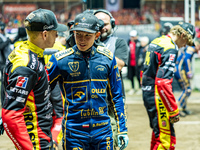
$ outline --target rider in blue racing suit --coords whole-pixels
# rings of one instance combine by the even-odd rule
[[[196,54],[196,49],[195,47],[199,45],[199,42],[195,42],[196,44],[196,46],[187,46],[182,50],[177,59],[175,67],[176,67],[175,73],[174,75],[177,80],[180,87],[182,91],[182,92],[179,98],[178,99],[179,109],[180,115],[181,117],[185,117],[186,115],[190,115],[191,113],[191,111],[187,109],[187,100],[191,94],[192,91],[191,86],[190,80],[191,80],[193,76],[192,67],[192,59],[195,52]]]
[[[110,93],[112,97],[111,102],[113,106],[117,122],[118,132],[118,138],[127,141],[127,135],[126,116],[124,110],[124,104],[122,96],[121,78],[118,69],[115,57],[110,50],[101,46],[96,47],[93,45],[87,49],[83,49],[86,47],[93,36],[98,34],[98,27],[96,24],[96,17],[91,14],[79,14],[75,20],[75,27],[74,27],[76,43],[82,42],[81,44],[77,44],[71,48],[59,52],[53,55],[49,61],[47,67],[49,74],[51,87],[53,88],[59,80],[61,90],[66,100],[64,106],[64,118],[62,123],[63,133],[63,149],[72,149],[95,150],[104,150],[106,149],[113,150],[113,142],[111,125],[108,113],[108,106],[106,100],[107,94],[106,90],[109,85]],[[89,39],[87,41],[83,38]],[[82,40],[76,40],[80,38]],[[85,25],[88,26],[81,27]]]

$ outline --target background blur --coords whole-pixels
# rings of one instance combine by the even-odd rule
[[[114,30],[114,33],[118,36],[128,41],[129,37],[129,32],[134,29],[138,31],[140,37],[144,36],[148,36],[151,42],[151,40],[160,35],[160,31],[164,23],[169,22],[177,25],[178,21],[182,21],[191,22],[196,28],[197,33],[197,37],[200,37],[200,9],[199,11],[200,1],[198,0],[0,0],[0,21],[6,23],[6,35],[11,39],[15,37],[18,31],[18,27],[23,27],[24,18],[32,11],[39,8],[50,9],[55,13],[58,20],[61,23],[67,24],[69,21],[73,20],[77,14],[82,12],[87,9],[97,9],[102,8],[106,9],[111,12],[111,13],[115,19],[115,22],[117,26]],[[195,54],[193,61],[193,70],[195,74],[193,81],[200,79],[200,72],[199,66],[194,66],[200,62],[199,58],[200,54]],[[200,86],[197,82],[192,83],[192,88],[199,90]],[[126,77],[127,68],[125,66],[123,69],[123,76]],[[178,85],[176,88],[176,84],[173,84],[175,88],[173,89],[178,90]]]
[[[184,20],[186,16],[189,18],[194,18],[195,23],[191,22],[198,28],[200,27],[200,15],[199,10],[200,0],[137,0],[0,0],[0,20],[7,24],[7,32],[11,33],[10,28],[17,28],[23,25],[24,18],[32,11],[39,8],[43,8],[52,10],[56,15],[59,22],[67,24],[69,21],[73,20],[77,14],[82,12],[87,9],[97,9],[102,8],[106,9],[111,12],[116,21],[115,22],[118,27],[117,32],[123,31],[124,33],[122,36],[127,39],[129,38],[127,33],[134,28],[141,34],[139,35],[147,34],[151,35],[150,38],[151,39],[158,35],[163,22],[163,18],[167,21],[173,21]],[[192,16],[188,16],[188,13],[185,15],[186,8],[188,8],[188,12],[193,12]],[[187,7],[185,7],[184,6],[187,1]],[[187,20],[186,22],[191,21],[192,20]],[[13,29],[12,32],[16,32]],[[170,19],[173,17],[175,19]]]
[[[74,20],[75,16],[80,13],[87,9],[98,9],[102,8],[106,9],[111,12],[116,21],[115,22],[117,26],[114,30],[114,33],[118,36],[128,41],[129,37],[129,32],[134,29],[139,33],[139,37],[145,36],[149,37],[150,41],[156,37],[160,35],[160,31],[164,23],[169,22],[176,25],[180,21],[184,21],[192,23],[196,28],[197,33],[196,36],[200,39],[200,0],[0,0],[0,21],[6,23],[6,36],[12,39],[16,36],[19,27],[23,27],[24,18],[32,11],[39,8],[43,8],[52,10],[55,13],[58,20],[61,23],[67,24],[69,21]],[[196,54],[193,58],[193,71],[195,75],[193,79],[192,88],[196,90],[200,90],[200,84],[194,81],[200,80],[200,70],[198,65],[200,54]],[[123,72],[123,76],[126,77],[126,67],[124,67]],[[178,87],[173,88],[178,90]]]

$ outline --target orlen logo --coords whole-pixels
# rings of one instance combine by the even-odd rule
[[[16,87],[24,88],[25,89],[27,85],[28,79],[29,78],[25,77],[18,76],[17,83],[16,82]]]

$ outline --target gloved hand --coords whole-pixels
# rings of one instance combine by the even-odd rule
[[[129,141],[128,135],[126,134],[119,134],[118,137],[118,147],[120,147],[120,150],[124,150],[127,146]]]
[[[3,122],[1,116],[0,118],[0,135],[3,135],[4,131]]]
[[[175,123],[179,121],[179,114],[173,117],[170,117],[170,121],[171,123]]]
[[[191,73],[187,73],[187,77],[188,79],[192,79],[193,78],[193,74]]]
[[[58,150],[58,145],[53,139],[53,150]]]

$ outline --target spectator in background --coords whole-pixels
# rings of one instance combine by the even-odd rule
[[[5,32],[6,24],[2,22],[0,22],[0,65],[1,63],[0,68],[0,70],[2,70],[6,63],[6,60],[11,51],[10,47],[11,41],[10,39],[6,37]]]
[[[57,23],[57,19],[52,11],[45,9],[37,9],[28,15],[25,20],[25,26],[28,36],[28,40],[19,46],[14,49],[8,57],[8,60],[5,69],[4,76],[4,80],[5,98],[3,103],[2,112],[2,117],[4,128],[8,136],[13,142],[17,149],[29,150],[38,149],[53,150],[53,143],[51,131],[52,121],[52,111],[53,113],[52,105],[49,99],[50,92],[49,79],[48,74],[46,70],[43,55],[44,49],[53,46],[55,42],[57,35],[57,31],[67,31],[67,26]]]
[[[10,44],[11,44],[11,40],[5,36],[5,30],[6,24],[0,21],[0,78],[1,84],[0,82],[1,86],[1,105],[0,103],[1,107],[3,105],[3,101],[5,94],[3,92],[4,87],[2,83],[3,83],[3,70],[6,64],[6,60],[8,56],[11,51]],[[0,135],[4,133],[3,122],[1,116],[0,119]]]
[[[128,78],[131,82],[131,88],[128,92],[129,95],[131,95],[135,93],[136,92],[134,78],[135,77],[137,78],[139,89],[141,88],[140,81],[140,76],[136,76],[140,74],[140,72],[139,72],[137,64],[139,57],[140,52],[141,44],[138,38],[138,34],[136,30],[131,30],[129,34],[130,38],[128,41],[129,49],[129,53],[128,70]]]
[[[74,24],[74,20],[71,21],[67,23],[67,24],[69,31],[69,35],[66,39],[66,45],[65,43],[66,47],[66,48],[73,47],[75,44],[74,35],[73,31],[70,30],[72,29]]]
[[[192,113],[191,111],[187,109],[187,101],[192,91],[191,87],[191,83],[190,81],[193,77],[194,76],[192,68],[192,58],[195,52],[196,54],[200,47],[200,39],[196,38],[195,39],[195,46],[187,46],[183,49],[182,50],[177,59],[175,67],[175,74],[174,74],[182,91],[182,92],[179,98],[178,97],[179,112],[181,117],[185,117],[187,115],[191,115]]]
[[[11,45],[11,41],[10,39],[6,37],[5,32],[6,24],[0,21],[0,71],[1,87],[1,105],[4,98],[3,87],[2,82],[3,84],[3,70],[6,64],[6,60],[11,51],[12,51],[11,48],[10,43]]]
[[[141,76],[141,72],[143,69],[144,60],[145,60],[146,51],[148,47],[149,42],[149,38],[147,36],[143,36],[139,38],[141,45],[141,47],[139,49],[139,53],[137,61],[137,68],[138,72],[137,70],[137,75],[136,75],[140,82],[140,86],[141,84],[141,79],[142,81]],[[141,88],[135,93],[138,95],[142,94],[142,92]]]
[[[109,11],[108,11],[104,9],[100,9],[94,12],[94,13],[97,18],[101,21],[103,21],[103,28],[101,29],[100,42],[102,42],[104,46],[108,48],[115,56],[117,63],[119,69],[120,75],[122,78],[121,73],[121,71],[124,66],[128,64],[128,48],[127,44],[125,40],[117,37],[113,35],[113,31],[115,28],[115,20]],[[109,103],[108,112],[109,115],[111,119],[111,123],[113,132],[114,142],[114,148],[115,150],[118,145],[118,141],[117,124],[115,118],[115,114],[113,106],[113,104]],[[110,102],[112,101],[112,97],[109,93],[110,88],[107,89],[108,94],[107,101]],[[121,79],[122,81],[123,98],[125,102],[125,92],[123,84],[123,79],[121,78]]]
[[[15,48],[21,44],[28,39],[27,32],[26,34],[26,29],[23,27],[19,27],[18,30],[17,35],[13,41],[11,42],[13,43]]]
[[[67,25],[69,29],[69,30],[73,27],[74,23],[74,20],[72,20],[68,22]],[[71,30],[70,32],[72,32]]]

